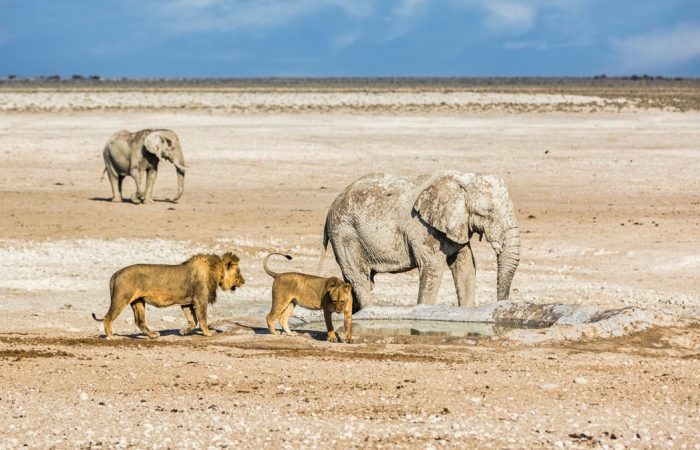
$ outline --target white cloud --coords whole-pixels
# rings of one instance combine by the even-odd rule
[[[620,72],[631,71],[646,71],[671,69],[678,65],[700,57],[700,23],[683,23],[672,29],[658,31],[621,38],[615,38],[610,41],[614,50],[617,61],[617,68]]]
[[[486,24],[489,29],[496,31],[503,31],[519,33],[529,31],[535,23],[536,14],[536,10],[533,6],[519,2],[485,2],[482,6],[487,12]]]

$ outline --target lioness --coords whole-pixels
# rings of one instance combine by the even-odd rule
[[[269,330],[273,334],[279,334],[274,325],[275,320],[278,319],[286,334],[291,335],[297,334],[288,328],[288,320],[297,304],[305,308],[313,310],[323,310],[328,333],[328,341],[336,342],[337,338],[334,329],[331,316],[332,312],[344,313],[345,342],[352,342],[352,289],[351,285],[336,277],[325,278],[306,274],[291,272],[279,274],[272,271],[267,267],[268,258],[273,255],[279,255],[291,260],[292,256],[280,253],[270,253],[264,258],[263,265],[265,272],[274,279],[272,290],[272,306],[270,312],[266,317]]]
[[[111,303],[108,311],[102,319],[98,319],[93,312],[92,316],[94,320],[103,322],[107,339],[112,337],[112,322],[116,319],[126,306],[130,304],[133,310],[136,324],[149,338],[157,338],[160,333],[150,330],[145,323],[145,303],[158,307],[180,305],[189,325],[179,331],[182,336],[191,333],[198,323],[205,337],[213,335],[207,325],[207,305],[216,301],[217,285],[226,291],[235,291],[236,287],[241,287],[245,282],[238,267],[239,258],[231,252],[220,255],[196,255],[178,265],[150,264],[136,264],[121,269],[114,273],[110,280]]]

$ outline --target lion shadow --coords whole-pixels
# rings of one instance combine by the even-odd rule
[[[176,336],[180,337],[199,336],[204,336],[198,328],[187,335],[183,336],[180,333],[180,329],[165,329],[163,330],[153,330],[158,332],[161,338],[163,337]],[[139,331],[139,332],[120,334],[115,333],[115,336],[136,340],[152,340],[144,333]]]
[[[327,332],[324,331],[308,330],[301,328],[296,328],[292,330],[298,334],[296,335],[302,337],[307,336],[315,340],[321,341],[325,341],[327,338]],[[261,326],[256,326],[238,322],[235,324],[241,327],[249,329],[253,331],[255,335],[272,335],[267,327]],[[279,337],[284,337],[286,336],[283,331],[278,329],[282,333]],[[226,334],[224,331],[222,334]]]

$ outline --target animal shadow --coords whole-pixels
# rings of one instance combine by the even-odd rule
[[[140,340],[150,340],[147,335],[141,332],[135,332],[137,333],[123,334],[117,335],[115,332],[115,336],[119,336],[131,339]],[[180,332],[179,329],[168,329],[164,330],[156,330],[160,333],[160,337],[175,336],[180,336]],[[187,336],[192,336],[201,335],[200,330],[196,330],[191,333]]]
[[[306,330],[302,328],[298,328],[291,330],[296,332],[298,336],[308,336],[315,340],[321,341],[325,341],[327,337],[327,332],[324,331]],[[263,326],[256,326],[250,325],[243,323],[236,323],[237,325],[253,330],[256,335],[271,335],[271,334],[268,328]],[[283,331],[280,330],[281,334],[281,338],[286,336]]]
[[[111,203],[112,201],[111,197],[89,197],[88,200],[98,202],[102,202]],[[180,203],[168,198],[164,198],[162,199],[153,199],[153,203],[164,203],[176,204]],[[140,203],[136,203],[130,198],[125,198],[123,202],[117,202],[115,203],[136,204],[142,204]]]

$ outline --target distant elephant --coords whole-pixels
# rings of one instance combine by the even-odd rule
[[[159,163],[162,159],[171,162],[175,165],[178,177],[178,194],[172,201],[177,202],[183,194],[184,190],[185,163],[179,139],[175,132],[165,129],[145,129],[134,133],[122,130],[112,135],[105,146],[103,153],[105,165],[105,171],[108,175],[111,185],[113,197],[111,201],[123,201],[122,194],[122,182],[126,176],[130,176],[134,179],[136,186],[136,194],[131,200],[135,203],[151,203],[153,189],[156,178]],[[143,183],[145,179],[145,189]]]
[[[445,264],[451,269],[460,306],[473,306],[475,302],[475,282],[476,268],[470,244],[471,237],[475,233],[489,241],[497,256],[497,300],[508,299],[511,283],[519,261],[519,231],[513,207],[504,181],[497,176],[451,171],[442,171],[434,174],[414,177],[398,177],[387,174],[369,174],[352,183],[335,200],[327,213],[323,242],[324,250],[331,242],[336,259],[346,280],[352,284],[355,295],[355,311],[371,304],[370,292],[376,273],[398,273],[418,268],[420,280],[418,304],[435,304]]]

